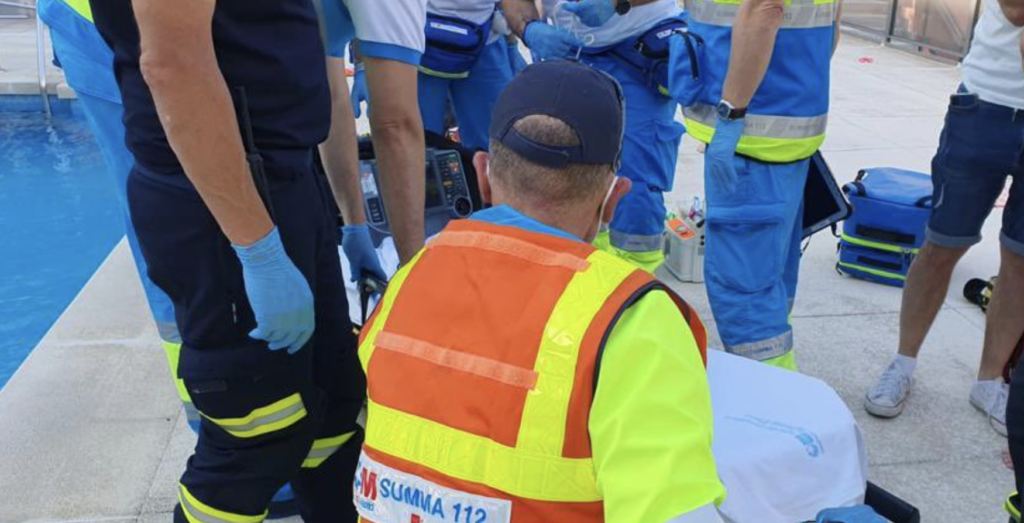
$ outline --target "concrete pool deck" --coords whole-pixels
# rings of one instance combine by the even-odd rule
[[[0,391],[0,522],[168,522],[175,500],[175,485],[195,440],[184,419],[126,244],[122,241],[4,389]],[[1000,503],[1012,488],[1013,476],[1004,463],[1006,443],[966,401],[980,354],[985,316],[961,297],[964,282],[973,277],[990,278],[998,269],[998,209],[985,227],[985,241],[967,256],[955,273],[950,293],[922,354],[915,391],[904,415],[888,422],[867,416],[860,399],[896,349],[900,291],[839,276],[835,271],[835,242],[825,234],[815,237],[803,260],[801,289],[793,316],[802,370],[831,384],[847,403],[864,430],[873,481],[920,507],[927,523],[1005,522]],[[959,81],[955,68],[847,37],[834,60],[831,132],[823,151],[841,182],[849,181],[865,166],[893,166],[927,171],[936,147],[948,97]],[[674,199],[681,202],[702,191],[702,158],[689,138],[682,147]],[[702,285],[680,284],[665,272],[659,274],[695,306],[706,320],[711,317]],[[9,39],[0,20],[0,65],[6,63]],[[11,75],[0,70],[0,92]]]

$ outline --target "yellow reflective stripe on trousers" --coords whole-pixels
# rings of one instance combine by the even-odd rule
[[[1005,509],[1011,517],[1013,521],[1019,523],[1021,520],[1021,512],[1015,504],[1013,499],[1018,496],[1018,492],[1013,492],[1007,499],[1004,504]]]
[[[920,253],[920,248],[910,248],[866,240],[850,236],[844,233],[840,236],[842,240],[855,245],[867,247],[894,253],[905,254],[911,253],[916,254]]]
[[[183,380],[178,375],[178,369],[180,358],[181,344],[163,341],[162,346],[165,352],[173,379],[178,392],[179,398],[186,404],[191,404],[191,399]]]
[[[94,21],[89,0],[62,0],[71,8],[92,24]]]
[[[182,511],[190,523],[261,523],[266,517],[268,512],[255,516],[236,514],[213,508],[194,497],[184,485],[179,483],[178,498]]]
[[[399,293],[406,279],[426,250],[422,249],[409,263],[397,271],[388,284],[388,289],[385,293],[381,302],[378,306],[379,310],[371,328],[366,334],[358,349],[358,354],[365,373],[375,348],[376,336],[381,332],[394,305],[395,298]]]
[[[354,432],[349,432],[336,437],[320,439],[315,440],[309,453],[303,462],[302,468],[314,468],[318,467],[335,453],[356,434]]]
[[[835,0],[786,0],[781,28],[802,29],[828,27],[835,24],[837,12]],[[692,20],[709,25],[732,27],[738,14],[741,2],[737,0],[687,0],[686,5]]]
[[[192,402],[189,394],[183,380],[179,378],[177,372],[180,356],[181,344],[167,341],[163,341],[162,346],[165,352],[173,379],[179,396],[183,404],[188,422],[198,421],[200,417],[199,413]]]
[[[537,384],[527,395],[517,441],[517,450],[555,457],[561,456],[563,450],[567,416],[580,347],[587,330],[610,296],[637,268],[603,251],[596,251],[587,258],[591,265],[587,270],[576,273],[558,300],[544,329],[534,368],[538,375]]]
[[[300,395],[296,393],[269,405],[253,410],[249,415],[239,418],[216,419],[202,413],[203,417],[217,425],[233,436],[241,438],[250,438],[287,428],[305,417],[307,413]]]
[[[820,148],[825,139],[824,126],[827,122],[827,116],[821,116],[821,134],[804,138],[779,138],[751,135],[743,135],[737,148],[737,153],[765,162],[784,163],[799,161],[810,157]],[[705,143],[710,143],[714,133],[714,126],[713,115],[710,122],[695,119],[688,108],[684,110],[687,132],[694,138]],[[791,119],[791,117],[776,117],[753,115],[747,115],[748,125],[751,120],[779,118]]]
[[[596,475],[591,459],[570,459],[540,454],[502,445],[490,439],[459,430],[422,418],[377,404],[371,400],[369,404],[366,433],[366,445],[372,449],[397,458],[424,466],[456,479],[481,484],[524,499],[560,502],[594,502],[603,499],[597,488]]]

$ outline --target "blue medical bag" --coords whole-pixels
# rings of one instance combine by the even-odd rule
[[[689,31],[686,14],[681,15],[661,21],[635,39],[628,39],[617,45],[595,51],[583,51],[589,54],[606,55],[615,59],[638,80],[663,96],[674,98],[681,104],[688,105],[693,104],[703,87],[700,64],[704,53],[703,38]],[[671,50],[673,38],[680,38],[685,50],[680,56],[672,56]],[[671,88],[672,81],[676,83],[675,88]]]
[[[460,80],[469,76],[487,42],[491,32],[492,18],[483,24],[477,24],[458,18],[428,13],[425,29],[425,51],[420,61],[419,70],[428,75]]]
[[[925,231],[932,207],[932,182],[928,174],[892,168],[875,168],[861,171],[855,181],[848,184],[843,188],[853,208],[853,213],[844,223],[839,249],[838,271],[864,280],[900,287],[904,285],[909,268],[925,239]]]

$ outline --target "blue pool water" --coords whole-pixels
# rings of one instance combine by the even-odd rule
[[[41,112],[4,112],[4,105],[0,103],[0,389],[11,376],[78,293],[123,235],[123,224],[115,189],[83,116],[69,104],[48,122]]]

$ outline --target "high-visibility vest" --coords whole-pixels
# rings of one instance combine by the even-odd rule
[[[90,22],[93,22],[93,17],[89,0],[61,0],[84,18]]]
[[[775,43],[773,56],[766,74],[749,106],[743,135],[737,153],[765,162],[784,163],[797,161],[810,157],[819,149],[825,138],[829,105],[830,63],[836,28],[837,0],[785,0],[784,18]],[[740,0],[685,0],[693,31],[705,40],[702,72],[705,76],[705,88],[697,104],[683,109],[688,132],[696,139],[710,143],[716,122],[716,106],[722,98],[722,91],[728,69],[733,24],[741,4]]]
[[[444,512],[444,521],[508,521],[512,523],[604,523],[604,514],[587,427],[603,345],[621,313],[650,290],[661,289],[673,298],[706,359],[706,330],[694,310],[649,274],[620,259],[581,242],[473,220],[452,223],[393,278],[386,295],[360,337],[359,356],[367,375],[369,401],[365,443],[355,482],[355,500],[363,521],[375,523],[409,522]],[[470,517],[463,513],[452,519],[452,510],[466,511],[471,506]]]

